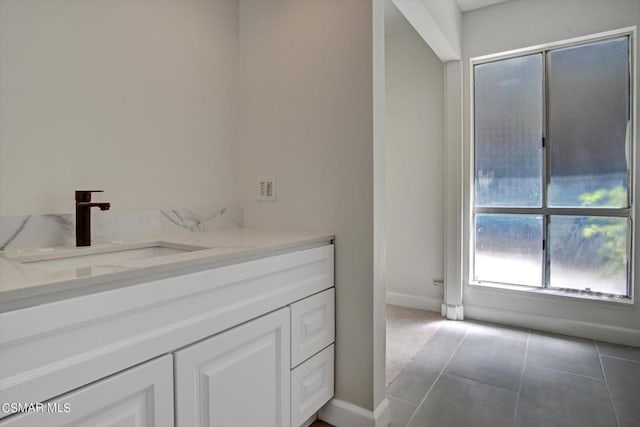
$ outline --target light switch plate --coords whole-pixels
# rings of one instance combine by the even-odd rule
[[[267,176],[258,178],[258,200],[263,201],[276,201],[275,182],[275,177],[271,176]]]

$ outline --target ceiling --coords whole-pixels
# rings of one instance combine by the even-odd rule
[[[385,0],[385,31],[387,34],[404,31],[412,27],[410,25],[392,2],[392,0]],[[463,13],[466,12],[495,4],[504,2],[509,0],[438,0],[441,1],[455,1],[458,6]]]
[[[508,0],[455,0],[459,7],[462,12],[466,12],[472,10],[477,9],[495,4],[500,3],[507,1]]]

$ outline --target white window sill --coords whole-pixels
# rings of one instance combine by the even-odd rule
[[[479,288],[498,290],[510,292],[522,292],[533,295],[541,295],[553,297],[561,297],[582,300],[629,305],[635,304],[633,298],[625,297],[621,297],[576,290],[563,290],[557,289],[535,288],[531,287],[505,284],[499,283],[470,281],[468,285]]]

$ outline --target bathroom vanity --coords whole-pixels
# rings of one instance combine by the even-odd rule
[[[0,404],[0,426],[126,425],[191,427],[198,425],[299,427],[333,396],[334,354],[334,261],[333,236],[321,234],[265,232],[240,229],[182,235],[159,241],[132,244],[139,249],[172,247],[177,251],[108,263],[102,255],[132,249],[120,243],[97,245],[88,253],[59,252],[25,251],[6,255],[0,262]],[[18,405],[32,404],[29,412],[12,414]],[[93,266],[74,260],[96,255]],[[72,264],[59,263],[64,257]]]

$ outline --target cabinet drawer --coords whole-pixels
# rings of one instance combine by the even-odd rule
[[[292,427],[298,427],[308,419],[333,397],[334,393],[334,346],[333,344],[328,347],[305,362],[293,370],[291,374],[291,412]]]
[[[10,416],[0,422],[0,427],[37,427],[41,426],[56,427],[70,426],[79,427],[108,426],[157,427],[173,427],[173,367],[172,356],[166,355],[159,358],[79,389],[45,403],[37,411]]]
[[[291,368],[295,367],[319,351],[335,341],[335,320],[334,300],[335,290],[332,288],[295,303],[291,305]]]

